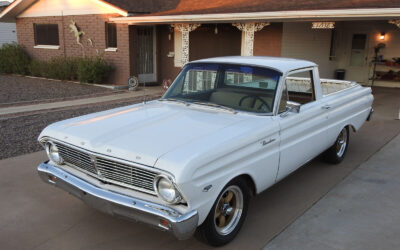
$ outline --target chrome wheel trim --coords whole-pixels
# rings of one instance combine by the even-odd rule
[[[219,197],[215,208],[214,215],[214,225],[216,230],[218,234],[223,235],[227,235],[231,233],[235,229],[239,222],[242,214],[243,208],[243,200],[244,202],[243,194],[241,190],[238,186],[230,186],[225,189],[223,193]],[[224,220],[221,223],[221,219]],[[224,219],[221,218],[224,217]]]
[[[336,153],[338,157],[342,157],[343,156],[347,146],[347,133],[348,133],[346,128],[343,128],[338,137],[336,141]]]

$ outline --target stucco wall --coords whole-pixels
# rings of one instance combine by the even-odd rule
[[[384,58],[390,60],[394,57],[400,57],[400,29],[384,20],[374,20],[372,21],[348,21],[336,22],[335,27],[335,37],[334,46],[336,49],[335,57],[331,60],[329,60],[331,41],[331,30],[315,30],[311,29],[311,22],[284,23],[283,27],[282,46],[282,56],[309,60],[315,62],[319,65],[320,74],[322,78],[333,78],[336,69],[346,69],[346,80],[356,81],[367,85],[371,83],[368,79],[372,76],[372,69],[373,65],[371,62],[374,57],[374,48],[377,44],[382,42],[386,44],[386,48],[380,51]],[[367,44],[365,56],[365,64],[360,67],[350,66],[350,60],[352,36],[355,34],[367,34]],[[383,42],[378,39],[381,32],[386,32],[386,38]],[[381,71],[387,71],[391,68],[385,67],[381,67]],[[396,72],[400,70],[397,68],[392,68]],[[381,84],[381,86],[393,86],[389,85]]]
[[[282,45],[281,52],[282,57],[302,59],[313,61],[319,65],[320,76],[324,78],[331,78],[334,76],[334,72],[336,68],[336,62],[329,60],[331,37],[331,30],[316,30],[311,28],[311,22],[300,22],[298,23],[283,23]]]
[[[34,59],[43,60],[48,60],[56,56],[63,56],[74,57],[102,55],[115,66],[115,71],[110,77],[108,82],[115,84],[125,84],[130,74],[129,46],[129,30],[127,24],[117,24],[117,36],[118,50],[115,52],[106,52],[105,22],[111,17],[117,15],[109,14],[103,15],[84,15],[72,16],[40,17],[18,18],[16,23],[17,27],[18,42],[25,47],[28,52]],[[56,50],[50,49],[44,49],[34,48],[34,30],[33,23],[47,23],[58,24],[59,30],[59,36],[60,48]],[[86,33],[81,37],[81,41],[83,48],[78,44],[76,39],[69,26],[72,20],[75,21],[80,30]],[[88,39],[94,42],[92,47]]]

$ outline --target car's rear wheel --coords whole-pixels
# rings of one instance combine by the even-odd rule
[[[341,130],[335,142],[324,154],[324,158],[327,162],[331,163],[336,164],[340,163],[344,158],[346,154],[349,143],[349,129],[350,128],[346,127]]]
[[[219,195],[206,219],[198,229],[196,235],[202,240],[213,246],[221,246],[226,244],[233,240],[238,233],[244,221],[247,214],[250,190],[245,180],[241,179],[235,179],[225,186],[221,193]]]

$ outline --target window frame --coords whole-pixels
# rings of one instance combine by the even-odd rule
[[[59,27],[58,23],[54,24],[55,23],[33,23],[34,39],[34,44],[36,48],[40,48],[53,47],[55,48],[60,46],[59,31]],[[53,39],[58,41],[56,43],[48,42],[44,42],[40,40],[44,40],[51,41],[52,39],[49,35],[49,27],[51,26],[56,27],[56,31],[55,36]],[[44,29],[43,26],[47,26],[45,29],[46,37],[44,39],[43,37],[39,38],[40,35],[44,35],[40,33],[44,31],[45,30],[39,30],[40,25]]]
[[[105,22],[105,33],[106,47],[106,51],[116,51],[114,50],[118,48],[118,39],[117,32],[118,34],[117,27],[117,23]],[[116,36],[113,39],[112,44],[110,44],[110,26],[114,27],[112,29],[114,30],[112,35]]]
[[[285,74],[280,80],[280,85],[277,91],[278,91],[279,97],[278,96],[276,97],[277,103],[274,104],[275,108],[274,109],[274,115],[280,115],[286,112],[279,112],[279,106],[281,102],[282,98],[283,90],[286,89],[287,93],[288,100],[290,101],[289,91],[287,85],[286,81],[287,77],[289,77],[294,74],[301,73],[309,71],[310,73],[310,77],[312,88],[312,96],[313,100],[309,102],[302,104],[301,103],[301,107],[307,106],[316,102],[316,101],[321,97],[317,96],[315,85],[315,67],[306,67],[308,68],[303,68],[290,71]]]

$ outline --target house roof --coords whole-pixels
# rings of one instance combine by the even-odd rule
[[[400,8],[400,0],[299,0],[223,0],[216,0],[212,1],[208,0],[127,0],[104,0],[107,2],[131,13],[148,13],[152,15],[174,15],[197,14],[230,13],[259,12],[284,11],[303,10],[315,10],[354,9],[377,8]]]
[[[342,11],[349,17],[357,16],[357,10],[370,10],[365,16],[371,16],[370,12],[374,14],[374,10],[381,10],[381,13],[375,13],[374,17],[397,17],[400,10],[400,0],[212,0],[214,1],[206,0],[98,0],[98,1],[120,10],[128,12],[132,17],[144,17],[148,16],[159,17],[188,16],[186,19],[184,18],[180,21],[188,22],[197,20],[202,21],[214,21],[215,18],[211,16],[206,20],[201,20],[200,15],[226,15],[231,14],[230,20],[236,20],[237,14],[247,14],[238,20],[252,20],[249,16],[253,13],[267,13],[257,17],[261,20],[278,20],[282,17],[295,16],[295,12],[316,11],[335,11],[329,13],[328,18],[339,16],[339,18]],[[17,16],[38,0],[16,0],[0,13],[0,20],[3,21],[13,22]],[[322,13],[305,13],[303,18],[316,17]],[[125,18],[125,20],[133,23],[137,22]],[[172,20],[180,20],[177,17]],[[348,11],[353,9],[353,13]],[[321,17],[325,17],[323,12]],[[190,18],[189,15],[194,15]]]
[[[7,1],[6,1],[0,1],[0,13],[11,3]]]

